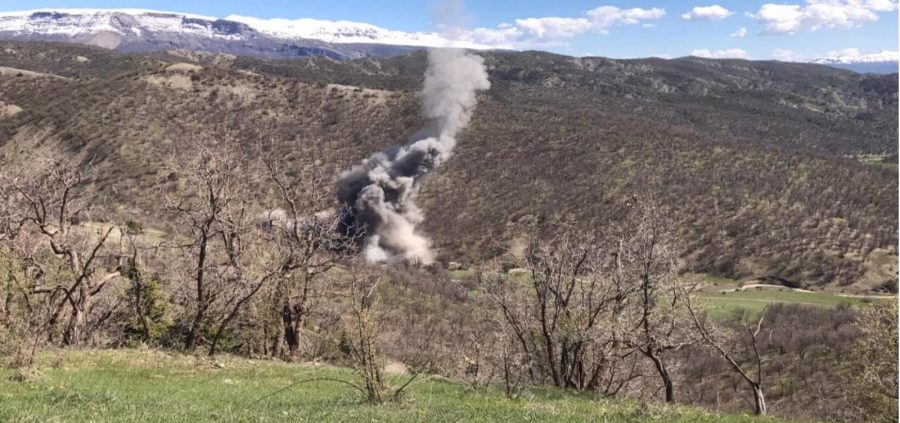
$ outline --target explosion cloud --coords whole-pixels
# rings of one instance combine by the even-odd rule
[[[414,134],[406,144],[394,146],[373,155],[357,166],[343,173],[337,183],[337,197],[346,211],[345,228],[357,228],[363,231],[364,253],[369,261],[428,263],[433,260],[430,240],[416,231],[416,227],[425,218],[415,202],[419,188],[428,174],[449,159],[457,142],[455,137],[469,122],[477,103],[477,91],[489,89],[490,83],[482,58],[461,49],[430,49],[422,96],[424,115],[427,121],[426,126]]]

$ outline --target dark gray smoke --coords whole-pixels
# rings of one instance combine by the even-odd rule
[[[428,263],[433,260],[430,240],[416,232],[416,227],[425,218],[415,202],[418,191],[426,176],[450,157],[456,144],[456,136],[469,122],[477,103],[476,92],[491,87],[482,57],[457,49],[432,49],[428,55],[429,61],[422,94],[424,115],[428,124],[412,136],[406,144],[394,146],[373,155],[362,163],[342,174],[337,183],[337,196],[347,213],[346,228],[358,228],[363,231],[364,252],[368,261],[379,262],[383,261]]]

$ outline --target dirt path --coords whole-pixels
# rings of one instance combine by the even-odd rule
[[[896,299],[899,297],[896,295],[874,294],[850,294],[836,293],[832,293],[833,295],[852,298],[869,299],[880,299],[884,300],[891,299]]]
[[[723,292],[728,292],[741,291],[749,289],[758,288],[763,288],[782,289],[797,292],[813,293],[814,291],[797,288],[786,287],[781,285],[767,284],[747,284],[736,288],[722,291]]]
[[[744,291],[748,289],[758,288],[769,289],[775,289],[806,293],[815,293],[826,294],[843,297],[865,299],[890,299],[897,298],[897,295],[873,294],[849,294],[824,291],[813,291],[804,289],[787,287],[779,285],[769,284],[760,284],[747,284],[735,288],[720,290],[715,292],[733,292]]]

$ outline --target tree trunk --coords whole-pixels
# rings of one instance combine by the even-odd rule
[[[54,329],[56,328],[57,323],[62,315],[68,302],[66,299],[62,299],[56,307],[55,310],[48,321],[48,327]],[[55,344],[57,331],[55,330],[49,330],[48,332],[47,341],[51,343]]]
[[[754,414],[759,415],[766,415],[767,411],[764,397],[761,386],[758,384],[752,384],[753,393],[754,397]]]
[[[80,342],[82,325],[84,320],[84,311],[80,305],[73,307],[72,313],[64,334],[63,341],[65,346],[72,346],[76,345]]]
[[[197,336],[204,316],[204,311],[202,305],[197,311],[191,325],[190,331],[187,337],[185,343],[185,351],[191,352],[195,349],[196,345]]]
[[[282,316],[284,327],[284,339],[287,343],[291,358],[295,358],[299,352],[300,341],[301,337],[300,333],[302,313],[298,310],[288,304],[285,304],[282,311]]]
[[[225,323],[219,326],[213,337],[209,348],[208,355],[209,357],[213,357],[216,353],[219,340],[223,334]]]
[[[665,388],[665,401],[668,403],[674,403],[674,387],[673,382],[664,362],[661,357],[651,351],[644,351],[645,355],[652,360]]]
[[[141,327],[143,342],[150,342],[151,334],[149,323],[144,310],[144,299],[143,297],[145,289],[142,279],[142,276],[137,268],[137,264],[133,261],[130,265],[128,276],[132,281],[133,286],[132,286],[134,297],[134,310],[139,320]]]
[[[206,299],[206,294],[204,285],[205,279],[205,265],[207,256],[208,236],[209,225],[212,220],[210,219],[205,227],[203,228],[198,251],[197,268],[195,279],[196,289],[197,312],[191,326],[189,334],[185,342],[185,350],[191,352],[195,349],[198,332],[203,320],[207,306]]]
[[[280,358],[282,357],[284,341],[284,334],[283,330],[277,330],[273,336],[269,337],[267,332],[266,339],[272,339],[271,352],[270,356],[273,358]]]
[[[219,325],[213,337],[208,354],[211,357],[216,354],[219,341],[223,335],[225,331],[233,319],[237,316],[239,309],[241,303],[239,302],[232,311]]]
[[[665,387],[665,401],[668,403],[674,403],[674,388],[673,383],[667,371],[665,373],[661,373],[661,377],[663,380]]]
[[[86,311],[90,309],[91,305],[91,299],[84,283],[79,286],[79,296],[71,300],[72,310],[71,316],[66,329],[63,340],[66,346],[72,346],[77,345],[81,342],[83,327],[86,317]]]

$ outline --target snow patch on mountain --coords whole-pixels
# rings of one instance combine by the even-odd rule
[[[61,9],[57,10],[35,10],[0,13],[0,31],[25,33],[72,35],[91,34],[105,31],[114,32],[123,32],[122,17],[139,17],[141,26],[149,30],[160,31],[180,31],[191,27],[182,25],[185,19],[215,20],[215,18],[196,15],[189,15],[141,9]]]
[[[450,40],[436,33],[424,32],[407,32],[390,30],[366,23],[347,21],[331,21],[306,18],[298,19],[264,19],[235,15],[230,15],[224,19],[246,24],[259,32],[273,37],[287,39],[315,39],[332,43],[370,43],[427,47],[458,47],[476,49],[489,49],[491,46],[470,42]]]
[[[880,63],[897,62],[900,55],[897,51],[893,51],[885,50],[877,53],[862,55],[858,49],[852,48],[836,52],[832,52],[825,56],[813,60],[812,63],[825,64],[848,64],[871,63]]]
[[[173,33],[213,38],[238,40],[258,34],[273,38],[289,40],[309,39],[335,43],[358,43],[395,45],[421,47],[458,47],[474,49],[488,49],[492,46],[465,41],[453,41],[437,33],[395,31],[360,22],[307,19],[264,19],[235,15],[220,19],[215,17],[144,9],[42,9],[12,12],[0,12],[0,33],[23,36],[35,34],[73,37],[103,33],[112,33],[140,37],[149,33]]]

